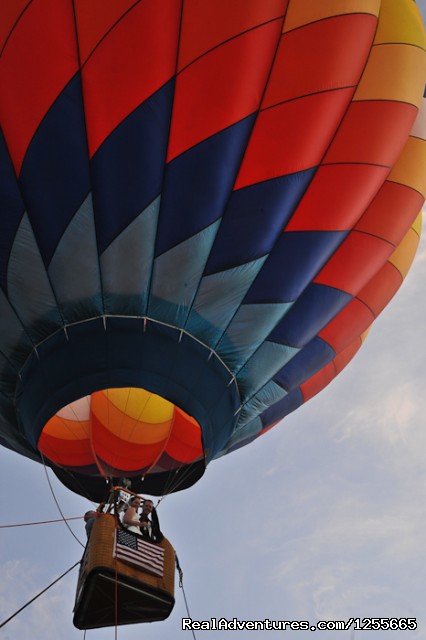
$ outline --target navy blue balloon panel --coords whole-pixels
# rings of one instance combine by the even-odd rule
[[[401,285],[417,249],[426,184],[425,119],[421,112],[425,81],[425,33],[413,0],[382,2],[311,3],[283,0],[212,1],[150,0],[100,4],[79,0],[37,0],[27,3],[5,0],[0,8],[0,441],[7,447],[35,459],[44,458],[73,490],[96,496],[105,477],[145,478],[145,491],[159,494],[195,483],[209,461],[253,441],[329,384],[354,357],[374,320]]]

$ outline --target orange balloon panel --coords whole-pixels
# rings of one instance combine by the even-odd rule
[[[407,0],[75,0],[0,0],[0,258],[1,311],[0,316],[0,444],[36,460],[41,449],[62,482],[74,491],[102,501],[106,478],[132,477],[132,491],[156,495],[187,488],[200,478],[209,462],[253,441],[327,385],[356,353],[366,332],[401,284],[413,259],[420,232],[418,215],[426,197],[426,36],[416,2]]]
[[[90,467],[94,473],[117,476],[142,474],[154,467],[163,466],[165,470],[196,461],[203,457],[200,426],[196,420],[167,400],[143,389],[131,388],[114,388],[100,391],[69,404],[50,419],[44,428],[39,441],[39,448],[48,459],[63,467],[87,472]]]

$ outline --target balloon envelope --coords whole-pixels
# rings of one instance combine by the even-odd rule
[[[255,439],[326,386],[356,354],[370,326],[403,282],[417,247],[426,184],[425,113],[422,106],[426,73],[424,28],[413,0],[357,0],[317,2],[298,0],[133,1],[3,0],[0,9],[0,202],[0,438],[3,445],[39,461],[42,455],[72,489],[98,498],[106,476],[146,479],[144,489],[152,494],[183,488],[200,478],[207,462]]]

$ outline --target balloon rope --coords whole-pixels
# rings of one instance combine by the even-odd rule
[[[82,547],[85,548],[85,546],[79,539],[75,534],[69,525],[61,509],[58,501],[55,495],[47,470],[47,469],[42,451],[41,453],[40,451],[42,459],[46,477],[48,482],[51,493],[62,518],[64,522],[73,536]]]
[[[118,564],[117,553],[118,531],[118,522],[116,519],[115,542],[116,547],[115,554],[115,561],[114,565],[115,573],[115,640],[117,640],[118,620]]]
[[[93,440],[93,433],[92,418],[90,417],[89,437],[92,454],[94,458],[95,463],[101,475],[108,484],[108,478],[104,470],[101,465],[96,452]],[[107,406],[109,401],[108,398],[108,394],[107,396]]]
[[[169,442],[172,432],[175,420],[175,410],[173,410],[173,419],[171,420],[167,437],[161,450],[158,455],[151,464],[148,469],[143,475],[143,476],[148,475],[160,459],[163,454],[165,451]]]
[[[0,628],[4,627],[5,625],[15,617],[28,606],[43,594],[72,570],[81,563],[78,561],[66,571],[35,596],[19,609],[12,615],[6,620],[0,624]]]
[[[118,437],[121,438],[122,431],[125,418],[127,414],[127,409],[130,398],[131,391],[131,387],[129,387],[128,390],[126,402],[121,416],[120,425],[118,432]],[[112,466],[117,468],[117,463],[116,461],[118,457],[118,452],[117,452]],[[108,393],[107,391],[108,405],[108,424],[109,422],[109,398]],[[132,435],[132,432],[129,437],[129,440]]]
[[[78,516],[76,517],[64,518],[45,521],[32,522],[26,523],[8,524],[4,525],[0,525],[0,529],[9,528],[10,528],[39,525],[43,524],[47,524],[60,522],[74,520],[80,520],[84,518],[82,516]]]
[[[177,474],[172,471],[170,471],[169,479],[166,483],[164,491],[161,498],[158,502],[160,502],[166,497],[176,490],[187,478],[190,474],[192,470],[193,465],[197,464],[199,461],[199,459],[188,464],[184,471],[176,478]]]
[[[176,568],[179,574],[179,586],[182,590],[183,595],[187,614],[188,618],[192,618],[190,614],[187,600],[183,584],[183,572],[180,565],[177,554],[176,553],[175,560],[176,564]],[[194,631],[195,630],[191,629],[194,640],[196,640],[196,636]]]
[[[154,460],[144,472],[142,478],[149,474],[163,454],[167,446],[171,436],[175,419],[175,414],[173,414],[173,418],[171,422],[165,443],[157,457]],[[131,438],[134,432],[137,427],[138,423],[142,416],[149,401],[153,394],[149,393],[144,405],[140,410],[138,416],[135,418],[133,418],[134,424],[132,429],[128,437]],[[124,418],[124,414],[126,411],[130,396],[131,388],[128,388],[128,395],[125,407],[123,413],[123,420]]]

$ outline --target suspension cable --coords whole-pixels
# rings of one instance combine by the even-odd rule
[[[79,544],[85,549],[85,546],[79,539],[73,531],[69,525],[62,511],[53,489],[47,470],[43,454],[40,451],[42,459],[45,473],[51,493],[62,518],[64,522],[68,528],[70,532]]]
[[[35,596],[31,599],[6,620],[0,624],[0,628],[2,628],[28,606],[43,594],[60,580],[78,565],[81,563],[78,561],[73,565],[66,571],[57,578],[45,588]]]
[[[115,524],[115,544],[114,567],[114,577],[115,581],[114,590],[114,607],[115,627],[114,638],[117,640],[118,636],[118,562],[117,553],[118,531],[119,526],[116,505],[116,498],[114,494],[114,500]]]
[[[177,554],[176,554],[175,558],[176,566],[179,576],[179,586],[182,590],[185,605],[188,618],[192,618],[190,614],[187,600],[183,584],[183,572],[181,568]],[[194,631],[195,630],[191,629],[194,640],[196,640],[196,636]]]
[[[173,472],[169,472],[169,478],[166,483],[164,489],[163,493],[159,500],[158,499],[157,505],[164,500],[165,497],[167,497],[177,490],[179,486],[183,484],[187,479],[193,470],[194,466],[199,462],[199,459],[188,464],[181,474],[177,478],[177,474]]]
[[[41,521],[25,523],[8,524],[0,525],[0,529],[9,528],[21,527],[38,525],[54,523],[63,522],[64,520],[68,521],[75,520],[82,520],[82,516],[78,516],[76,517],[64,518],[45,521]]]

